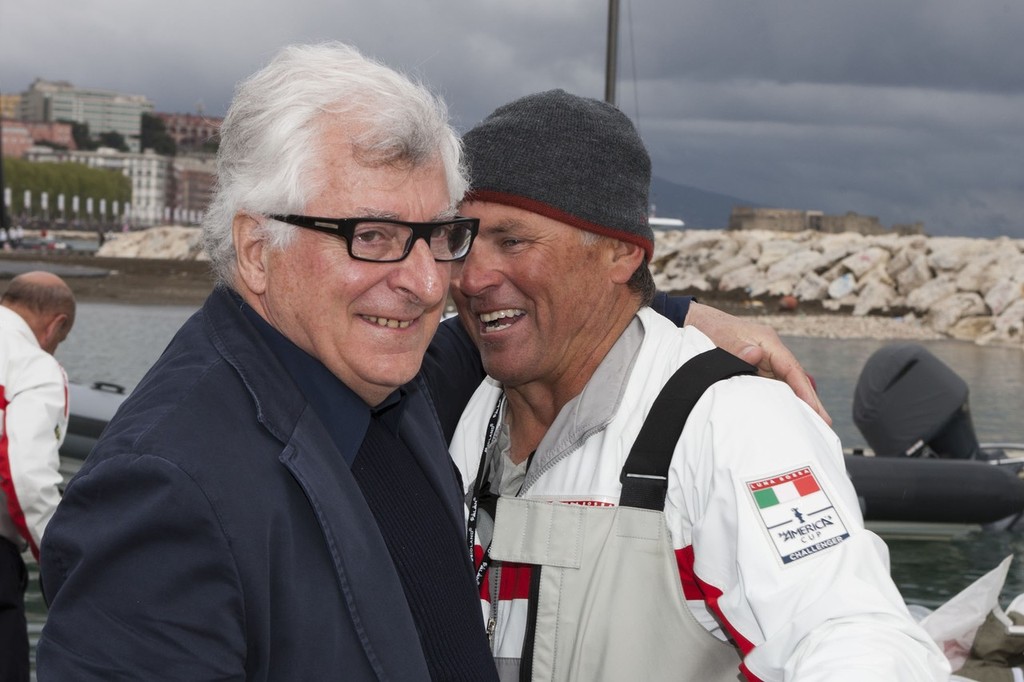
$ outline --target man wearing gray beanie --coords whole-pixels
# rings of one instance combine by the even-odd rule
[[[449,447],[462,479],[469,511],[467,541],[475,561],[488,634],[501,679],[588,680],[780,680],[947,679],[950,671],[942,653],[910,616],[890,576],[885,545],[865,527],[838,440],[827,424],[783,383],[751,375],[753,368],[722,351],[693,326],[679,329],[651,310],[653,235],[646,219],[651,160],[630,120],[610,105],[557,90],[524,97],[500,108],[463,137],[473,186],[460,212],[481,222],[471,254],[452,270],[452,291],[462,322],[480,351],[487,375],[464,412]]]

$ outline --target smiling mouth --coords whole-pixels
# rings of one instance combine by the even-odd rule
[[[410,326],[412,320],[399,320],[381,317],[369,316],[363,316],[363,318],[369,322],[378,326],[394,329],[404,329]]]
[[[512,326],[516,318],[525,315],[525,311],[521,309],[504,309],[481,314],[478,317],[483,324],[485,332],[493,332],[500,331]]]

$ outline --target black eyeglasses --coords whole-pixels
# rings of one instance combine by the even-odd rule
[[[267,215],[271,219],[297,226],[327,233],[345,240],[349,255],[356,260],[379,262],[394,262],[404,260],[411,251],[416,240],[422,238],[427,244],[435,260],[444,262],[463,259],[468,253],[479,228],[479,219],[457,216],[449,220],[433,222],[412,222],[380,218],[325,218],[300,215]]]

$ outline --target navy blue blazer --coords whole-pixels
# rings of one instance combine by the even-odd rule
[[[39,680],[428,680],[427,668],[400,581],[375,520],[345,462],[310,406],[227,290],[218,288],[177,334],[157,363],[125,402],[67,491],[46,533],[42,548],[42,581],[51,609],[38,646],[37,667]],[[421,377],[408,386],[400,432],[445,503],[452,531],[464,537],[463,507],[441,429]]]

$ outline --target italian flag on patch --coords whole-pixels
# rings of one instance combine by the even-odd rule
[[[780,560],[785,565],[812,556],[841,543],[849,537],[849,530],[809,465],[768,477],[745,483],[754,505],[761,524]]]
[[[758,507],[762,509],[793,500],[820,491],[820,487],[810,469],[806,468],[771,478],[749,484],[750,488]]]

